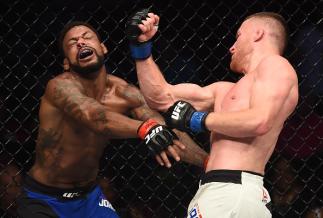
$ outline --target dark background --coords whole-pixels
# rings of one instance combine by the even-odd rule
[[[322,52],[323,48],[322,0],[296,0],[292,1],[274,0],[237,0],[216,1],[196,0],[182,0],[142,1],[138,0],[72,1],[60,1],[1,0],[0,5],[0,122],[1,143],[0,154],[1,205],[3,217],[14,217],[14,200],[15,200],[21,173],[28,170],[33,163],[35,142],[37,132],[39,101],[48,80],[62,72],[62,59],[57,48],[57,39],[60,31],[66,23],[72,20],[87,21],[97,29],[109,50],[106,63],[110,73],[119,76],[136,85],[137,80],[133,62],[129,54],[128,44],[124,32],[125,21],[135,10],[152,6],[152,10],[160,15],[161,19],[158,35],[154,38],[153,56],[170,83],[191,82],[201,85],[206,85],[218,80],[237,81],[238,77],[228,70],[230,58],[228,50],[235,40],[235,33],[243,18],[253,13],[263,11],[272,11],[280,13],[287,20],[290,31],[290,41],[285,55],[296,69],[299,78],[300,98],[296,111],[287,121],[266,171],[265,184],[271,195],[273,203],[273,217],[315,217],[315,211],[322,210],[323,198],[322,194],[323,126],[322,118],[323,70]],[[101,181],[106,190],[110,200],[122,217],[184,217],[189,202],[197,190],[199,177],[202,172],[199,168],[182,163],[175,163],[170,171],[158,166],[154,159],[148,156],[138,140],[115,140],[107,149],[101,161]],[[205,150],[209,150],[209,140],[207,135],[192,135]]]

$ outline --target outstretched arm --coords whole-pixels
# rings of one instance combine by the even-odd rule
[[[137,137],[137,128],[141,125],[142,121],[135,120],[116,112],[109,111],[106,107],[94,99],[87,96],[83,93],[84,91],[78,82],[70,79],[60,77],[49,81],[47,85],[44,98],[50,102],[54,106],[60,110],[64,111],[65,114],[76,121],[81,123],[92,131],[110,138],[133,138]]]
[[[144,60],[136,60],[136,65],[137,75],[140,87],[141,90],[149,106],[160,111],[166,111],[172,104],[178,100],[184,100],[191,103],[196,108],[199,110],[213,110],[214,103],[217,83],[204,87],[202,87],[196,84],[187,83],[183,83],[175,85],[172,85],[167,82],[159,68],[156,64],[151,55],[148,59]]]
[[[245,79],[253,80],[250,93],[249,107],[243,110],[235,111],[218,111],[209,113],[196,111],[194,107],[187,102],[181,101],[176,102],[168,111],[167,122],[169,126],[183,130],[189,130],[197,132],[207,130],[213,131],[225,135],[233,137],[251,137],[265,134],[271,130],[273,126],[281,127],[286,119],[295,108],[298,98],[297,77],[294,70],[287,60],[278,55],[269,57],[262,61],[254,72],[245,76]]]
[[[171,85],[167,83],[158,67],[151,56],[151,49],[152,43],[150,41],[157,31],[156,27],[159,22],[159,17],[151,12],[147,14],[147,10],[143,10],[138,12],[128,20],[126,30],[127,36],[130,42],[131,53],[136,62],[136,67],[140,88],[149,106],[154,109],[161,111],[165,111],[176,101],[180,99],[188,101],[195,107],[200,110],[212,110],[215,96],[214,87],[216,84],[203,88],[195,84],[187,84]],[[132,31],[136,28],[140,28],[141,34],[136,36],[136,31]]]

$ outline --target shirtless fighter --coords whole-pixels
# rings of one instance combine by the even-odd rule
[[[135,59],[140,88],[150,108],[166,112],[166,123],[172,127],[187,131],[211,131],[211,150],[205,173],[201,179],[199,188],[195,196],[189,205],[187,217],[192,218],[198,217],[209,218],[222,217],[240,217],[251,218],[272,217],[266,205],[270,200],[268,193],[263,186],[263,179],[265,167],[274,149],[279,135],[287,118],[294,110],[298,101],[298,82],[296,73],[292,66],[282,55],[287,42],[287,35],[285,21],[279,14],[268,12],[262,12],[251,15],[244,20],[237,32],[235,42],[230,49],[232,57],[230,65],[231,70],[244,75],[237,83],[225,82],[216,82],[204,87],[187,83],[174,85],[168,84],[151,56],[152,38],[157,31],[159,20],[157,15],[142,10],[129,19],[126,32],[130,41],[131,56]],[[132,32],[133,26],[137,26],[140,30],[138,37]]]
[[[179,160],[178,153],[181,153],[184,145],[178,141],[171,130],[163,125],[162,117],[147,106],[139,90],[118,77],[108,74],[104,65],[104,55],[108,52],[95,29],[87,23],[81,22],[72,22],[63,28],[59,42],[65,58],[65,72],[49,81],[41,101],[39,115],[40,124],[36,148],[36,158],[35,163],[24,179],[24,193],[18,201],[18,213],[20,217],[36,218],[43,217],[64,217],[68,218],[91,217],[118,217],[116,212],[103,194],[101,188],[96,184],[96,179],[99,168],[99,160],[110,138],[131,138],[140,137],[152,153],[156,156],[158,162],[169,167],[170,163],[164,150],[168,150],[168,154]],[[198,159],[206,156],[196,145],[194,153],[195,163],[201,165],[202,160],[198,163]],[[178,147],[172,147],[174,143]],[[183,138],[180,133],[178,137]]]

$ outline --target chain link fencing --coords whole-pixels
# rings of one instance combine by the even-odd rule
[[[158,34],[154,39],[153,55],[169,83],[192,82],[201,85],[206,85],[219,80],[236,81],[240,79],[228,69],[230,58],[228,50],[235,40],[235,33],[243,18],[252,13],[263,11],[272,11],[280,13],[287,20],[290,31],[290,41],[285,55],[296,69],[299,78],[300,98],[296,111],[288,120],[281,134],[273,155],[266,169],[265,186],[270,192],[273,203],[273,217],[319,217],[319,213],[323,214],[323,174],[322,170],[323,152],[322,138],[323,134],[322,114],[323,110],[323,54],[322,0],[296,0],[292,1],[266,0],[228,0],[224,1],[198,0],[177,1],[165,0],[161,1],[119,0],[99,1],[1,0],[0,5],[0,70],[0,130],[1,134],[0,163],[0,200],[2,217],[15,217],[15,200],[19,193],[21,174],[30,168],[34,160],[35,141],[37,133],[39,103],[47,81],[63,71],[62,60],[57,45],[57,39],[60,31],[67,22],[73,20],[87,21],[97,29],[109,51],[106,63],[109,72],[122,78],[133,84],[138,84],[133,61],[130,57],[124,30],[126,20],[135,10],[152,6],[152,10],[161,16],[161,20]],[[173,163],[172,169],[166,169],[159,166],[154,159],[148,156],[138,140],[115,140],[107,148],[101,160],[100,183],[121,217],[184,217],[189,202],[197,190],[202,169],[183,163]],[[193,136],[204,150],[209,151],[208,136],[201,134]]]

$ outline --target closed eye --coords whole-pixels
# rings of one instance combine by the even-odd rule
[[[236,35],[236,39],[238,39],[241,34],[241,33],[238,32]]]
[[[89,39],[93,38],[93,35],[91,33],[87,32],[81,36],[83,37],[81,38],[85,39]]]
[[[76,44],[77,42],[77,40],[70,40],[68,44],[68,46],[72,46]]]

